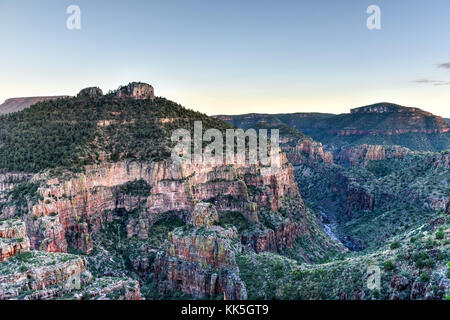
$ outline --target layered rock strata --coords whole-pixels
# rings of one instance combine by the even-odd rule
[[[12,257],[19,253],[24,253],[30,251],[30,242],[27,234],[25,225],[23,221],[16,219],[11,219],[0,222],[0,263]]]
[[[245,285],[239,276],[239,271],[235,258],[235,252],[240,247],[236,228],[225,229],[218,226],[214,226],[209,223],[211,214],[215,218],[218,213],[210,214],[216,209],[210,206],[207,210],[201,210],[203,216],[201,217],[200,210],[196,210],[193,226],[189,228],[178,228],[169,234],[165,249],[157,254],[154,267],[155,279],[158,283],[158,287],[161,293],[181,291],[197,298],[211,298],[219,296],[227,299],[236,300],[246,299],[247,295]],[[197,209],[203,208],[204,204],[198,204]],[[199,221],[204,221],[203,226]]]
[[[136,235],[145,239],[151,226],[167,212],[178,212],[185,220],[192,213],[197,202],[206,200],[216,205],[219,211],[239,211],[250,221],[258,221],[257,212],[261,206],[274,211],[280,209],[280,199],[287,195],[300,198],[299,192],[292,173],[292,167],[287,161],[286,157],[282,156],[282,167],[275,173],[264,176],[260,174],[261,167],[257,165],[228,165],[220,164],[198,165],[176,165],[169,161],[149,163],[126,162],[110,163],[85,168],[87,173],[61,178],[50,178],[44,175],[33,177],[34,181],[39,181],[43,186],[38,190],[40,197],[39,202],[31,206],[27,221],[31,243],[34,248],[54,252],[66,252],[69,245],[89,253],[92,248],[92,238],[101,228],[104,222],[111,220],[110,213],[120,208],[129,211],[139,209],[141,213],[138,219],[131,218],[128,223],[128,237]],[[127,191],[122,187],[140,180],[149,187],[148,195],[134,194]],[[249,187],[258,188],[259,192],[255,193],[249,192]]]

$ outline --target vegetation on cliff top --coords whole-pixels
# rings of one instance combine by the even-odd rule
[[[79,97],[60,99],[53,101],[40,102],[25,110],[0,117],[0,168],[9,171],[30,172],[35,173],[46,169],[60,167],[79,170],[85,165],[97,163],[105,160],[114,161],[126,159],[151,161],[164,159],[170,156],[171,136],[173,130],[183,128],[192,130],[194,121],[202,121],[204,129],[213,128],[221,129],[232,128],[228,124],[200,113],[187,109],[172,101],[162,98],[151,100],[118,99],[110,94],[97,98]]]

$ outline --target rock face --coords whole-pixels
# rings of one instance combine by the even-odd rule
[[[20,111],[29,107],[39,102],[48,101],[66,98],[68,98],[71,96],[42,96],[40,97],[29,97],[15,98],[7,99],[4,103],[0,105],[0,114],[6,114]]]
[[[347,191],[346,213],[351,214],[355,211],[374,211],[375,201],[374,197],[362,188],[358,187],[349,186],[348,193]]]
[[[290,218],[275,226],[275,229],[267,229],[252,233],[243,235],[241,239],[242,243],[252,248],[256,253],[263,252],[271,252],[276,253],[281,251],[286,248],[292,248],[295,240],[304,231],[299,223]]]
[[[130,219],[127,227],[129,236],[147,237],[149,228],[167,212],[177,212],[186,220],[194,210],[196,202],[207,200],[216,205],[218,211],[239,211],[250,221],[258,221],[257,211],[260,206],[276,211],[280,206],[280,199],[287,195],[300,198],[299,192],[292,173],[292,167],[283,155],[283,165],[277,173],[265,176],[259,175],[260,167],[255,165],[227,165],[223,164],[195,165],[175,165],[170,161],[150,163],[131,163],[119,162],[87,167],[86,173],[61,180],[40,176],[35,177],[35,181],[45,181],[45,187],[41,187],[38,191],[41,197],[37,204],[32,205],[27,221],[32,247],[53,252],[66,252],[68,247],[67,238],[72,247],[88,252],[92,249],[92,238],[101,228],[102,224],[110,219],[107,213],[120,208],[130,211],[139,208],[143,209],[139,219]],[[136,181],[143,181],[150,190],[146,196],[129,194],[122,190],[123,186]],[[249,192],[257,189],[258,192]]]
[[[135,299],[137,300],[141,298],[138,282],[129,279],[107,278],[98,278],[93,281],[92,276],[86,269],[87,263],[85,259],[74,255],[64,254],[48,253],[36,251],[32,251],[22,255],[20,260],[11,259],[0,265],[0,300],[12,299],[35,300],[44,300],[57,299],[64,296],[73,299]],[[108,297],[114,292],[114,297]]]
[[[13,219],[0,222],[0,263],[12,257],[19,253],[29,252],[30,248],[30,242],[27,234],[25,225],[23,221],[15,219]]]
[[[209,229],[214,223],[219,221],[219,217],[216,209],[213,204],[207,203],[201,203],[196,204],[191,216],[189,219],[189,223],[195,227],[199,227],[204,226]]]
[[[149,99],[153,100],[155,99],[154,92],[154,88],[150,85],[145,83],[137,82],[133,82],[125,86],[124,86],[118,89],[116,93],[116,96],[123,99],[127,98],[136,99]]]
[[[304,164],[309,164],[311,165],[317,162],[324,162],[333,163],[333,157],[332,153],[328,151],[324,152],[323,148],[321,143],[308,139],[300,141],[293,147],[289,146],[290,145],[283,146],[283,149],[286,153],[288,159],[294,166]]]
[[[406,156],[411,151],[408,149],[403,147],[395,146],[389,146],[387,147],[379,145],[372,145],[362,144],[364,145],[353,146],[345,148],[341,150],[336,158],[336,162],[340,164],[345,166],[366,165],[369,161],[376,160],[382,160],[396,158],[402,158]]]
[[[99,97],[103,95],[103,91],[100,88],[96,87],[89,87],[83,89],[78,93],[78,97],[85,96],[83,97],[95,98]]]
[[[228,299],[236,300],[247,299],[245,285],[239,277],[239,271],[235,258],[236,245],[239,249],[240,245],[232,243],[233,239],[238,239],[238,234],[236,228],[225,229],[211,224],[219,220],[215,206],[207,203],[198,203],[190,220],[193,229],[179,228],[169,234],[165,249],[157,254],[154,268],[155,274],[155,279],[158,283],[159,290],[162,292],[179,290],[192,295],[197,298],[214,297],[222,294]]]
[[[233,239],[239,238],[236,228],[225,229],[218,226],[210,226],[210,220],[205,217],[216,216],[214,207],[208,207],[208,210],[199,210],[206,208],[203,204],[196,207],[196,217],[203,216],[203,219],[193,219],[194,229],[178,228],[170,233],[165,249],[157,254],[154,267],[155,279],[158,283],[159,290],[163,293],[170,291],[181,291],[197,298],[211,298],[224,295],[226,299],[237,300],[247,299],[247,295],[245,285],[239,277],[239,271],[235,258],[236,245],[238,248],[240,244],[233,244]]]

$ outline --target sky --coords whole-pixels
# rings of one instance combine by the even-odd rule
[[[345,113],[351,108],[384,101],[420,108],[450,118],[450,1],[446,0],[327,0],[304,1],[228,0],[129,0],[125,1],[79,0],[0,0],[0,102],[12,97],[52,95],[74,95],[83,87],[98,86],[105,92],[133,81],[146,82],[154,86],[156,95],[165,97],[192,109],[211,115],[218,114],[312,112]],[[381,30],[369,30],[366,26],[368,5],[377,4],[381,11]],[[69,16],[66,12],[69,5],[78,5],[81,10],[81,30],[69,30],[65,24]]]

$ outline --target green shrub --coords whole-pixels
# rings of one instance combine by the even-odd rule
[[[422,273],[420,276],[420,281],[423,282],[428,282],[430,280],[430,276],[427,274],[429,273],[423,272]]]
[[[438,232],[437,231],[435,235],[436,239],[440,240],[444,238],[445,234],[444,230],[441,227]]]
[[[431,258],[430,258],[425,261],[425,265],[429,268],[431,268],[435,266],[435,261]]]
[[[377,298],[378,298],[380,294],[378,289],[374,289],[373,292],[372,291],[374,297]]]
[[[415,262],[416,269],[417,268],[419,268],[420,269],[424,267],[425,265],[425,263],[423,259],[421,258],[419,259]]]
[[[428,249],[432,249],[434,247],[435,243],[431,237],[429,238],[427,238],[425,245],[426,248]]]
[[[393,270],[397,267],[396,266],[395,264],[392,260],[388,260],[383,263],[383,268],[388,271]]]
[[[391,243],[390,247],[392,250],[395,249],[400,248],[401,245],[399,241],[395,241]]]

